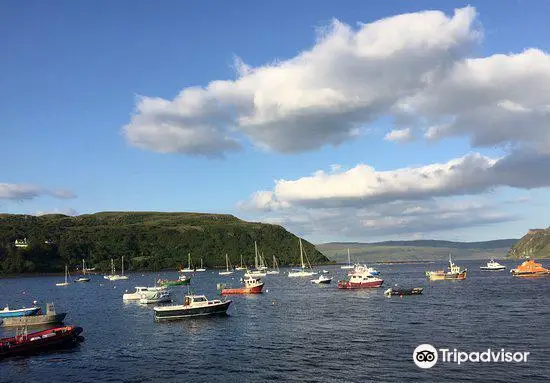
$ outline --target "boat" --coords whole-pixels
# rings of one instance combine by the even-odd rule
[[[323,269],[321,272],[321,274],[329,274],[331,273],[327,270]]]
[[[120,275],[115,273],[115,269],[113,259],[111,259],[111,274],[109,275],[104,276],[104,278],[109,280],[112,281],[123,280],[127,280],[128,278],[129,277],[124,275],[124,256],[122,256],[121,259],[121,273]]]
[[[288,274],[288,277],[306,277],[316,275],[314,274],[318,274],[312,270],[311,266],[308,260],[308,268],[306,268],[306,266],[304,262],[304,253],[301,238],[299,238],[300,251],[301,267],[300,269],[295,269],[291,270]],[[307,260],[307,256],[306,254],[306,258]]]
[[[207,269],[203,267],[203,260],[201,257],[200,264],[200,268],[198,268],[194,271],[199,272],[205,272],[206,270]]]
[[[543,267],[541,263],[536,263],[535,260],[530,259],[523,262],[522,264],[511,270],[512,275],[518,277],[533,277],[546,276],[550,275],[550,269]]]
[[[82,282],[89,282],[90,280],[90,278],[86,277],[86,272],[85,261],[83,258],[82,263],[82,276],[76,279],[75,282],[81,283]]]
[[[177,280],[175,280],[161,279],[157,280],[157,285],[166,287],[177,286],[185,285],[189,285],[192,278],[184,275],[180,275]]]
[[[427,271],[425,273],[429,280],[435,281],[436,280],[465,280],[467,273],[467,269],[462,270],[460,267],[453,263],[451,258],[451,254],[449,254],[449,264],[448,269],[450,270],[446,272],[443,270],[431,271]]]
[[[230,264],[228,255],[227,252],[225,256],[226,260],[226,271],[221,271],[220,270],[219,275],[230,275],[234,273],[232,272],[234,271],[230,270]]]
[[[68,270],[68,266],[66,264],[65,269],[65,280],[64,282],[56,283],[56,286],[67,286],[71,283],[69,282],[68,281],[69,274]]]
[[[503,265],[491,259],[489,262],[487,262],[486,266],[481,266],[480,268],[481,270],[494,271],[498,271],[506,269],[506,266]]]
[[[260,278],[253,278],[247,277],[249,278],[242,278],[241,281],[243,284],[243,286],[239,288],[228,288],[224,285],[219,286],[222,295],[239,294],[261,294],[264,284]]]
[[[24,326],[41,325],[45,324],[62,323],[67,314],[68,313],[56,313],[53,303],[49,303],[51,304],[46,304],[46,314],[42,314],[40,309],[33,315],[21,316],[9,317],[3,318],[2,325],[6,327]]]
[[[366,272],[374,276],[376,276],[380,275],[380,272],[373,268],[366,265],[355,264],[354,267],[353,271],[349,272],[347,275],[349,276],[356,273],[362,273]]]
[[[423,290],[423,288],[417,287],[415,288],[390,288],[388,289],[383,293],[387,296],[397,296],[414,295],[418,295],[422,294]]]
[[[37,315],[41,309],[40,307],[36,306],[31,307],[27,308],[15,309],[10,309],[8,305],[4,309],[0,310],[0,318],[8,318],[15,317],[30,316]]]
[[[261,268],[261,264],[259,252],[258,251],[257,243],[256,241],[254,242],[255,248],[255,268],[251,270],[247,269],[244,275],[244,277],[253,278],[260,278],[266,276],[267,274],[266,270]]]
[[[169,291],[164,290],[160,290],[155,292],[151,295],[152,294],[144,294],[142,298],[139,301],[140,304],[150,304],[167,302],[171,302],[171,292]]]
[[[82,327],[69,326],[52,328],[38,332],[28,333],[26,328],[22,331],[18,331],[17,335],[13,337],[5,338],[0,339],[0,358],[21,355],[31,354],[47,350],[70,346],[85,339],[79,335],[83,332]]]
[[[182,273],[191,273],[195,271],[195,270],[191,265],[191,257],[189,252],[188,254],[188,267],[186,268],[180,268],[179,272]]]
[[[312,283],[319,284],[330,284],[332,280],[332,277],[328,277],[324,275],[321,275],[316,279],[311,280]]]
[[[267,274],[270,275],[278,275],[280,272],[278,263],[275,256],[273,254],[273,269],[271,270],[267,270]]]
[[[348,276],[348,279],[342,280],[338,282],[338,289],[350,289],[371,288],[375,288],[379,287],[383,284],[384,280],[378,277],[374,276],[367,271],[359,272]]]
[[[353,269],[355,266],[351,264],[351,261],[349,247],[347,250],[348,259],[348,263],[347,265],[343,265],[342,264],[341,269]]]
[[[210,300],[204,295],[187,295],[185,297],[183,305],[177,305],[157,306],[153,308],[155,321],[177,320],[180,319],[204,316],[226,315],[229,305],[233,302],[230,300],[223,301],[216,299]]]
[[[243,261],[243,257],[241,253],[240,258],[240,266],[235,267],[235,270],[238,271],[245,270],[247,269],[245,265],[244,267]]]
[[[127,289],[123,296],[123,300],[128,301],[135,300],[139,300],[144,297],[143,296],[147,294],[151,294],[152,295],[158,291],[162,291],[166,290],[166,287],[162,286],[147,287],[137,286],[135,288],[135,292],[131,293],[129,293]]]
[[[259,254],[259,263],[257,267],[256,268],[261,271],[266,271],[268,268],[266,264],[265,259],[262,253],[260,251]]]

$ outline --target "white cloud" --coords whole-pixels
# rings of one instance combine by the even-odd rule
[[[358,129],[391,110],[393,105],[406,97],[413,96],[446,73],[481,34],[472,27],[476,14],[472,7],[455,10],[452,18],[437,10],[399,15],[360,25],[356,30],[336,20],[320,34],[314,46],[291,59],[253,68],[236,58],[235,67],[239,78],[233,81],[213,81],[205,87],[184,88],[172,101],[159,98],[140,97],[131,121],[122,131],[131,145],[159,152],[174,152],[195,155],[215,156],[241,148],[243,137],[247,137],[256,145],[265,149],[286,153],[315,149],[327,144],[336,145],[357,136]]]
[[[11,200],[31,200],[41,196],[47,195],[62,199],[67,199],[74,198],[75,194],[68,190],[61,189],[55,190],[49,189],[34,185],[24,184],[18,184],[0,183],[0,199]]]
[[[385,138],[383,139],[389,141],[402,142],[408,142],[413,140],[414,138],[411,128],[406,128],[402,129],[397,129],[393,130],[386,134]]]

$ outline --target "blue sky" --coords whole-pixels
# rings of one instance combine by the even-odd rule
[[[550,83],[550,71],[544,69],[549,56],[548,2],[431,2],[299,1],[260,2],[102,1],[20,1],[0,5],[0,102],[2,150],[0,156],[0,212],[38,214],[49,212],[84,213],[120,210],[197,211],[235,214],[244,219],[279,223],[312,241],[349,240],[369,241],[403,238],[439,238],[457,240],[480,240],[521,236],[530,227],[548,226],[549,181],[544,179],[550,149],[549,96],[539,89]],[[473,156],[441,169],[423,167]],[[450,125],[428,137],[429,128],[443,123]],[[401,130],[404,139],[389,139],[387,133]],[[437,72],[439,77],[427,83],[417,80]],[[469,60],[484,61],[465,70],[461,69]],[[221,90],[208,85],[215,81],[225,81]],[[363,29],[368,38],[352,44]],[[304,52],[314,52],[305,60],[295,58]],[[480,103],[459,105],[470,97]],[[239,73],[237,55],[246,65]],[[197,94],[181,91],[202,87]],[[412,114],[402,106],[414,105]],[[530,152],[529,163],[520,161]],[[330,26],[334,18],[341,26]]]

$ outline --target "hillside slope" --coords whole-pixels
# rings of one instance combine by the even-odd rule
[[[508,254],[509,258],[523,258],[528,256],[532,258],[550,258],[550,227],[546,229],[532,229],[515,244],[510,250]]]
[[[254,240],[258,243],[259,249],[269,261],[274,254],[282,266],[299,263],[298,238],[280,226],[253,222],[247,222],[230,215],[193,213],[119,212],[104,212],[73,217],[58,214],[39,216],[0,214],[0,273],[61,271],[67,262],[72,268],[78,267],[84,257],[88,266],[108,270],[111,258],[117,260],[117,270],[120,266],[119,257],[124,256],[127,263],[126,268],[132,270],[175,268],[179,265],[187,263],[187,254],[191,253],[194,264],[198,264],[202,257],[207,268],[225,265],[225,253],[229,254],[233,264],[239,263],[241,253],[247,265],[254,265]],[[303,241],[304,249],[312,263],[325,263],[329,260],[309,242]],[[25,237],[30,245],[26,248],[15,248],[14,241]]]

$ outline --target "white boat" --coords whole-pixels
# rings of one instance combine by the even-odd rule
[[[349,248],[347,249],[348,259],[348,264],[346,265],[341,266],[341,269],[353,269],[355,266],[351,264],[351,261]]]
[[[142,298],[139,301],[140,304],[151,304],[156,303],[171,302],[171,292],[169,291],[156,291],[151,295],[147,294]]]
[[[330,284],[332,280],[332,277],[328,277],[324,275],[321,275],[316,279],[311,280],[312,283],[319,284]]]
[[[56,283],[56,286],[67,286],[71,283],[69,282],[68,281],[69,274],[68,270],[68,266],[66,264],[65,269],[65,281],[60,283]]]
[[[104,278],[109,280],[112,281],[123,280],[127,280],[128,278],[129,277],[124,275],[124,256],[122,256],[121,261],[121,275],[115,274],[115,270],[113,261],[111,258],[111,262],[112,270],[110,275],[104,276]]]
[[[203,260],[201,257],[200,264],[200,268],[198,268],[194,271],[198,272],[202,272],[206,271],[206,268],[203,267]]]
[[[246,270],[246,268],[243,264],[243,257],[241,253],[240,258],[240,266],[239,266],[234,269],[238,271],[245,270]]]
[[[256,268],[259,270],[264,271],[266,271],[268,268],[265,261],[265,258],[264,258],[262,253],[260,251],[259,253],[259,263]]]
[[[506,266],[503,265],[491,259],[489,262],[487,262],[486,266],[481,266],[480,269],[482,270],[493,271],[497,271],[506,269]]]
[[[254,242],[255,246],[255,269],[251,270],[247,269],[244,275],[245,278],[258,278],[263,277],[267,275],[265,268],[261,269],[260,259],[259,261],[260,256],[258,250],[256,241]]]
[[[166,287],[155,286],[153,287],[146,287],[136,286],[135,288],[135,292],[131,293],[129,293],[127,289],[123,296],[123,300],[126,301],[135,300],[139,300],[141,299],[148,294],[152,295],[157,292],[166,290]]]
[[[219,275],[230,275],[234,273],[232,272],[234,271],[230,270],[230,264],[228,255],[226,252],[226,271],[221,271],[220,270]]]
[[[313,271],[310,264],[309,265],[309,260],[306,261],[308,262],[308,266],[306,269],[306,265],[304,262],[304,253],[301,238],[299,238],[300,252],[301,264],[301,268],[299,269],[295,269],[291,270],[288,274],[288,277],[307,277],[312,276],[317,274],[318,273]],[[306,258],[307,260],[307,255],[306,254]]]
[[[269,275],[278,275],[280,272],[278,263],[275,256],[273,254],[273,270],[268,270],[267,273]]]
[[[355,264],[354,267],[353,271],[347,273],[348,276],[352,276],[354,274],[362,274],[367,273],[371,275],[376,276],[380,274],[380,272],[373,268],[366,265]]]
[[[90,278],[86,277],[86,272],[85,261],[83,258],[82,263],[82,276],[76,279],[75,282],[89,282],[90,280]]]
[[[195,270],[191,265],[191,257],[189,252],[188,254],[188,264],[187,268],[183,268],[178,271],[181,273],[191,273],[195,271]]]

